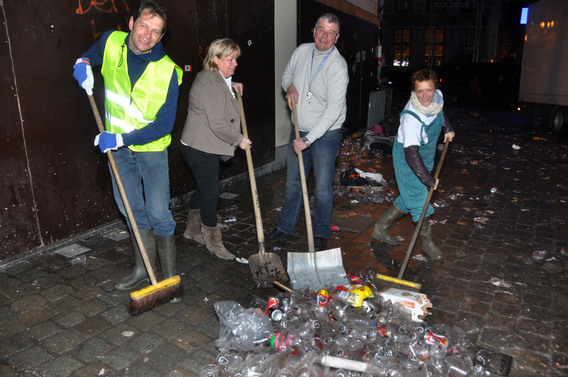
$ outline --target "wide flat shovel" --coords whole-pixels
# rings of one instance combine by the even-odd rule
[[[298,152],[298,157],[306,224],[308,243],[308,252],[288,252],[287,257],[287,269],[292,287],[297,290],[308,288],[314,291],[328,287],[348,284],[347,275],[343,267],[341,249],[337,248],[315,252],[312,222],[302,152]],[[295,133],[296,138],[300,138],[297,113],[295,106],[293,110]]]
[[[280,257],[274,253],[268,253],[265,251],[264,238],[264,234],[261,215],[256,182],[254,172],[250,147],[245,148],[252,197],[256,223],[259,248],[259,253],[251,255],[248,260],[249,265],[252,276],[255,283],[257,282],[260,276],[265,275],[271,276],[280,281],[286,282],[288,279]],[[237,97],[240,108],[240,113],[242,132],[245,138],[248,138],[248,134],[242,99],[241,95],[237,91]]]

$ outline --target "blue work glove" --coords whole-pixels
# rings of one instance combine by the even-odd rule
[[[78,58],[74,66],[74,70],[73,77],[77,80],[81,87],[85,89],[88,95],[92,95],[93,91],[94,79],[91,66],[88,58]]]
[[[110,150],[116,150],[124,145],[123,139],[121,134],[114,134],[106,131],[101,133],[95,137],[94,144],[95,146],[99,146],[101,152],[105,153]]]

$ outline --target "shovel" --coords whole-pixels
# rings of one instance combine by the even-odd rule
[[[252,276],[255,283],[257,282],[260,276],[265,275],[271,276],[280,281],[287,281],[288,279],[280,257],[274,253],[268,253],[265,251],[264,238],[264,234],[256,183],[250,147],[245,148],[247,163],[255,216],[259,248],[259,253],[251,255],[248,260]],[[241,95],[237,92],[237,97],[240,108],[240,116],[243,136],[248,139],[248,135],[242,99]]]
[[[308,253],[302,252],[288,252],[287,257],[288,262],[287,269],[293,289],[297,290],[307,288],[316,291],[325,287],[343,285],[348,284],[347,275],[343,267],[341,249],[338,248],[315,252],[313,231],[312,224],[302,152],[298,152],[298,156],[300,175],[302,190],[308,241]],[[297,113],[295,106],[293,110],[295,133],[296,138],[300,138]]]

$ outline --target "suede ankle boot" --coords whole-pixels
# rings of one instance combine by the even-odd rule
[[[207,249],[213,254],[219,258],[225,260],[232,260],[236,257],[223,246],[222,239],[221,231],[218,225],[214,227],[210,227],[202,224],[201,230]]]
[[[175,238],[174,234],[169,236],[155,236],[157,250],[163,275],[164,275],[164,280],[168,279],[176,275],[176,251]],[[177,303],[181,301],[183,297],[179,296],[169,301],[171,303]]]
[[[425,254],[432,260],[436,261],[437,260],[441,260],[443,256],[441,251],[434,243],[432,239],[431,226],[428,218],[424,218],[420,231],[420,235],[422,242],[422,249]]]
[[[137,286],[142,282],[149,282],[149,277],[140,252],[134,233],[131,230],[130,235],[132,244],[135,262],[135,265],[133,273],[127,277],[117,282],[115,286],[116,290],[129,290]],[[155,271],[156,249],[156,244],[153,229],[147,230],[139,230],[141,238],[153,271]]]
[[[391,225],[397,220],[405,214],[400,211],[393,205],[386,210],[377,221],[371,234],[371,237],[375,239],[391,245],[398,245],[399,241],[391,236],[388,231]]]
[[[189,209],[188,216],[187,226],[183,236],[186,239],[192,240],[200,244],[204,244],[204,240],[201,231],[201,220],[200,209]]]

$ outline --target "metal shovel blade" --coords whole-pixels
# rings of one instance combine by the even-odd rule
[[[249,266],[253,280],[256,284],[260,276],[265,275],[272,276],[277,280],[283,282],[288,281],[288,277],[279,256],[274,253],[270,253],[264,252],[261,248],[261,252],[256,254],[251,255],[248,259]]]
[[[307,288],[314,291],[325,288],[348,284],[347,275],[343,267],[341,249],[336,248],[327,250],[315,252],[288,252],[287,257],[287,269],[292,289],[299,290]]]

